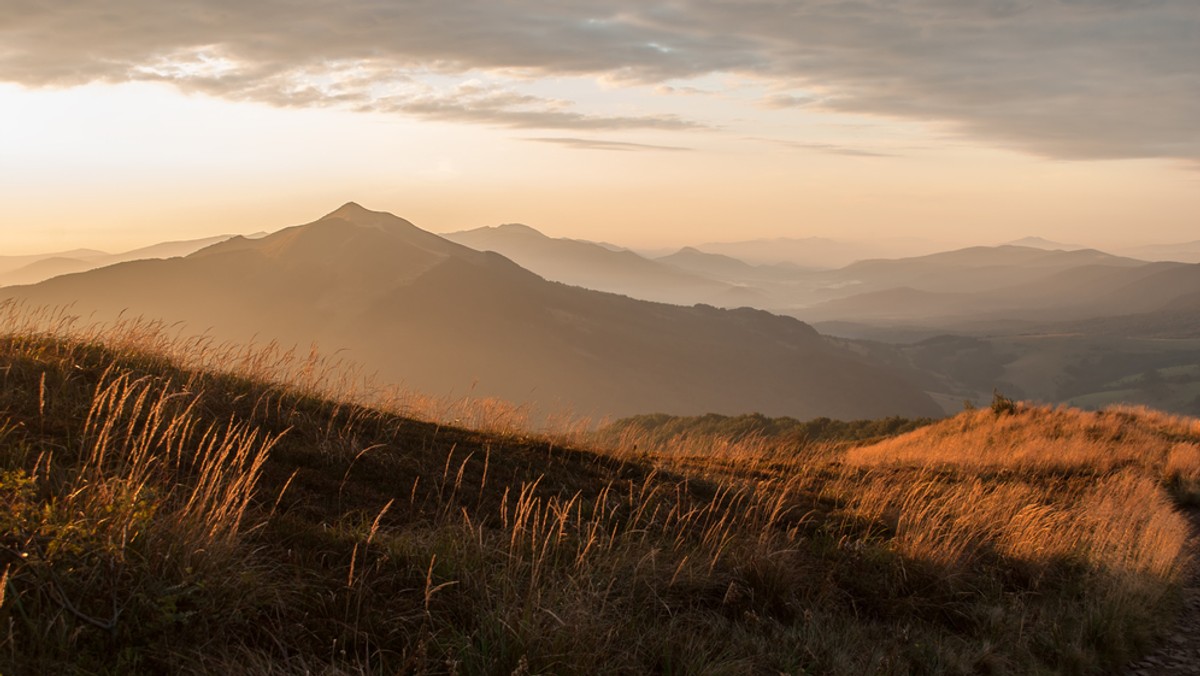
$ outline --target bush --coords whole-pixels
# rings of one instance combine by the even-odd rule
[[[991,406],[992,411],[998,416],[1003,415],[1010,415],[1016,413],[1016,404],[1012,399],[1004,395],[998,390],[993,390],[993,398]]]

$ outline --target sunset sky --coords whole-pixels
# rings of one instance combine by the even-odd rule
[[[651,247],[776,236],[917,237],[955,243],[995,243],[1030,235],[1096,246],[1200,240],[1200,4],[1194,0],[721,0],[533,2],[529,0],[0,1],[0,256],[87,246],[115,251],[159,241],[277,228],[312,220],[349,200],[395,213],[435,232],[521,221],[552,234]]]

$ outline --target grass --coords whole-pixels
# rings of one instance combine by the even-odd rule
[[[1200,422],[1138,408],[1094,413],[1016,405],[1009,411],[976,410],[922,427],[888,424],[892,437],[863,439],[859,425],[837,435],[687,434],[667,436],[646,427],[596,433],[583,424],[533,435],[520,410],[487,401],[458,405],[374,388],[361,375],[311,353],[218,346],[143,322],[85,331],[58,316],[10,308],[0,342],[0,674],[228,673],[233,674],[513,673],[834,674],[1100,673],[1114,671],[1148,648],[1170,622],[1191,550],[1179,503],[1195,503],[1200,482]]]

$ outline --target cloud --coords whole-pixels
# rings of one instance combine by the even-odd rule
[[[854,147],[828,143],[807,142],[768,138],[750,138],[745,139],[773,144],[790,149],[826,154],[854,157],[882,158],[887,157],[899,157],[895,154],[869,150]]]
[[[857,157],[896,157],[892,154],[833,144],[794,142],[785,142],[786,146],[796,149],[814,152],[837,155]]]
[[[818,100],[813,97],[805,95],[785,94],[772,94],[762,98],[761,106],[772,109],[776,109],[799,108],[813,105]]]
[[[580,138],[558,137],[527,137],[522,140],[561,145],[565,147],[576,149],[620,151],[689,151],[693,149],[687,147],[633,143]]]
[[[682,128],[703,122],[658,115],[604,116],[581,112],[569,103],[522,94],[523,82],[540,77],[593,76],[612,82],[656,85],[723,72],[748,74],[768,81],[779,105],[802,92],[820,91],[819,107],[839,111],[944,122],[969,136],[1056,158],[1200,158],[1200,11],[1195,0],[793,0],[581,0],[558,4],[520,0],[412,0],[404,2],[301,0],[117,0],[72,3],[8,0],[0,10],[0,79],[33,87],[165,78],[188,90],[294,106],[334,105],[518,127],[571,129]],[[476,71],[498,80],[476,92],[431,83],[428,74],[460,76]],[[363,77],[350,83],[336,80],[357,68]]]
[[[691,86],[671,85],[660,84],[654,90],[656,94],[667,96],[677,95],[690,96],[710,96],[716,94],[716,92],[706,90]]]
[[[192,54],[177,53],[152,65],[135,68],[138,79],[171,81],[193,90],[232,99],[263,102],[282,107],[304,107],[338,104],[362,112],[400,113],[421,118],[476,123],[518,128],[589,130],[654,129],[672,130],[701,128],[703,124],[674,115],[638,115],[622,116],[587,114],[574,109],[571,102],[525,94],[514,88],[472,77],[455,83],[434,85],[414,74],[397,70],[393,65],[375,60],[333,62],[266,73],[237,69],[228,58],[213,56],[207,49]]]

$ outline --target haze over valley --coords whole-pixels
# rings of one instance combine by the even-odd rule
[[[1141,403],[1172,411],[1196,413],[1200,396],[1200,264],[1172,261],[1147,261],[1031,237],[995,246],[977,246],[910,257],[861,259],[840,267],[818,268],[793,255],[807,244],[820,254],[831,241],[761,242],[782,260],[752,262],[715,251],[732,248],[750,252],[751,243],[685,246],[668,255],[641,254],[616,244],[550,237],[527,225],[509,224],[436,235],[393,215],[349,203],[315,222],[274,232],[165,243],[115,255],[84,251],[0,259],[3,279],[40,282],[0,293],[30,305],[66,306],[92,321],[132,315],[160,319],[225,340],[314,345],[358,363],[387,383],[444,397],[496,397],[540,414],[566,413],[598,419],[653,411],[685,415],[709,413],[855,418],[952,414],[966,402],[985,403],[995,390],[1031,400],[1093,408],[1116,403]]]
[[[654,411],[682,414],[763,412],[772,415],[853,418],[935,415],[940,411],[928,396],[887,367],[826,339],[798,320],[752,309],[724,310],[709,306],[682,307],[650,302],[549,282],[495,253],[473,250],[422,230],[400,218],[350,203],[312,223],[285,229],[258,239],[230,238],[182,258],[129,262],[0,292],[32,306],[63,306],[94,320],[111,320],[123,314],[186,322],[190,332],[210,331],[216,338],[245,342],[254,338],[341,351],[388,382],[439,395],[498,397],[545,412],[565,412],[598,418]],[[643,261],[638,255],[602,250],[624,261]]]

